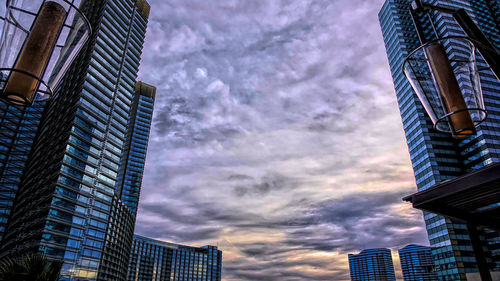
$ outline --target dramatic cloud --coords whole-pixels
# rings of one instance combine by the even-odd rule
[[[225,0],[150,0],[152,10],[139,78],[158,87],[154,120],[136,230],[140,234],[177,243],[195,245],[216,244],[224,253],[223,280],[349,280],[347,254],[374,247],[399,248],[410,243],[427,243],[421,214],[400,200],[402,196],[416,191],[377,17],[383,1],[347,0],[269,0],[265,1]]]

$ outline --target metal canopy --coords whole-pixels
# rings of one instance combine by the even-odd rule
[[[473,172],[457,178],[439,183],[431,188],[403,198],[404,201],[413,203],[413,207],[419,209],[473,223],[477,225],[500,231],[500,163],[494,163]]]

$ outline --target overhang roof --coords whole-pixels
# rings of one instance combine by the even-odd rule
[[[500,230],[500,163],[494,163],[468,174],[446,181],[439,183],[428,189],[403,198],[404,201],[413,203],[413,207],[419,209],[449,217],[471,222],[492,229]]]

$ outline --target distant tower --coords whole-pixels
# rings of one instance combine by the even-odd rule
[[[153,110],[156,93],[156,88],[139,80],[135,85],[134,96],[131,107],[131,111],[124,151],[121,158],[119,172],[117,178],[116,189],[120,192],[118,196],[135,217],[136,216],[144,169],[149,136],[152,120]]]
[[[404,281],[438,281],[437,275],[434,268],[434,261],[432,255],[431,249],[432,248],[418,245],[408,245],[398,251],[403,275]]]
[[[348,255],[351,279],[351,281],[396,281],[394,268],[390,249],[380,248],[378,249],[367,249],[356,255],[352,253]]]

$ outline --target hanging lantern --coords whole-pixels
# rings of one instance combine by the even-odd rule
[[[69,66],[90,36],[91,27],[87,19],[75,5],[75,1],[59,0],[52,1],[38,0],[25,1],[21,0],[7,0],[6,12],[0,45],[0,98],[12,104],[30,106],[36,101],[46,100],[52,96]]]
[[[419,98],[432,121],[436,130],[451,133],[453,137],[463,139],[476,134],[476,127],[487,118],[487,114],[482,93],[480,77],[476,58],[479,54],[487,65],[483,69],[488,69],[500,80],[500,54],[464,9],[455,9],[428,4],[418,0],[414,0],[409,11],[415,27],[421,46],[412,52],[403,63],[403,71]],[[457,36],[441,37],[433,21],[430,11],[434,11],[451,15],[468,37]],[[420,16],[427,16],[428,20],[431,25],[434,35],[425,32]],[[437,39],[432,41],[432,36]]]
[[[434,124],[435,129],[442,132],[449,132],[456,138],[466,138],[476,133],[476,126],[485,120],[487,116],[482,93],[479,72],[476,59],[477,51],[472,41],[464,37],[448,37],[428,42],[415,50],[407,57],[403,65],[403,71],[408,79]]]

